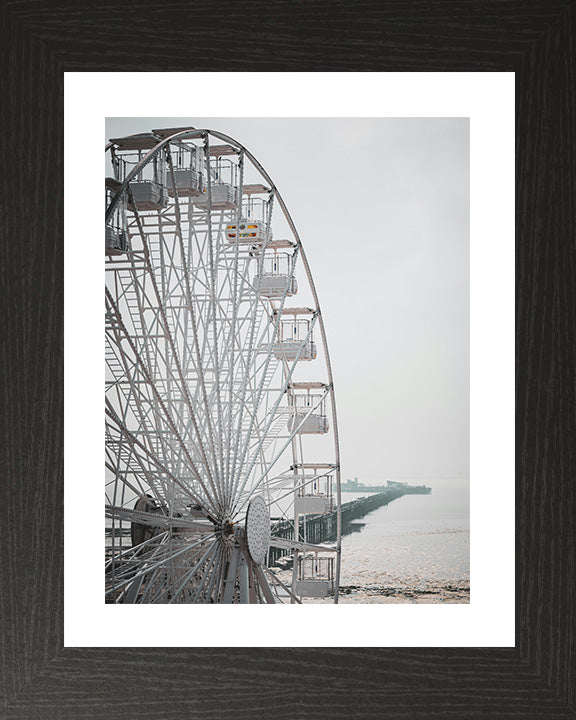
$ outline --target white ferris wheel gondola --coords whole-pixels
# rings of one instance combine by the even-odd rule
[[[111,140],[107,147],[112,174],[106,181],[106,601],[112,603],[300,603],[303,598],[320,597],[338,601],[341,532],[339,450],[332,375],[320,305],[302,244],[285,204],[268,174],[244,146],[218,131],[182,128],[160,130]],[[289,238],[275,239],[272,230],[281,224]],[[307,306],[293,306],[295,294]]]

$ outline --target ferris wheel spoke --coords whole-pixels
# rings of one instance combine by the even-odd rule
[[[191,395],[186,382],[183,387],[183,394],[185,397],[182,406],[185,407],[189,417],[187,425],[185,426],[188,437],[194,438],[194,444],[202,455],[205,467],[209,469],[209,479],[213,482],[212,477],[217,474],[216,450],[214,439],[214,430],[210,415],[207,411],[207,403],[204,404],[204,412],[203,414]],[[202,363],[198,362],[197,364],[193,364],[192,368],[199,379],[202,389],[202,393],[206,394],[206,385]],[[212,464],[208,463],[207,455],[202,442],[203,437],[208,437],[207,441],[211,451]],[[192,317],[192,327],[191,334],[195,337],[197,334],[195,324]],[[216,488],[214,487],[214,491],[216,494]],[[213,468],[211,472],[209,468]]]
[[[226,480],[227,498],[229,502],[233,491],[233,477],[236,465],[242,425],[245,414],[251,412],[247,399],[253,380],[250,373],[251,355],[253,351],[253,336],[242,337],[242,327],[231,323],[228,339],[230,346],[224,349],[229,353],[231,360],[224,379],[228,381],[226,444],[228,458]],[[238,351],[234,354],[231,350],[234,346]]]
[[[106,505],[105,510],[106,516],[113,518],[124,520],[162,530],[169,530],[179,532],[189,532],[194,531],[206,533],[212,531],[214,526],[211,522],[207,521],[193,520],[172,514],[166,515],[151,512],[141,511],[131,508],[126,508],[110,505]]]
[[[230,321],[228,310],[228,306],[223,306],[223,298],[219,296],[218,301],[219,313],[215,339],[208,361],[213,359],[214,348],[220,348],[221,355],[224,357],[229,357],[234,342],[237,342],[237,333],[242,330],[242,323],[237,323],[235,317]],[[220,376],[222,379],[221,386],[228,385],[229,391],[231,386],[233,387],[235,381],[234,372],[234,364],[233,360],[228,362],[227,366],[221,368]],[[205,398],[205,405],[211,405],[218,402],[218,394],[220,390],[220,385],[214,382],[210,396]],[[226,466],[226,475],[229,475],[229,457],[230,453],[226,452],[228,459]],[[207,348],[208,331],[204,335],[204,347]],[[230,403],[228,400],[228,412],[230,412]],[[227,437],[231,438],[231,433],[227,432]],[[238,351],[242,351],[241,346]],[[209,315],[214,313],[205,313]]]
[[[157,568],[161,566],[165,558],[166,544],[170,539],[166,532],[157,544],[148,548],[146,552],[133,552],[123,557],[113,557],[107,577],[107,595],[115,594],[121,590],[125,591],[134,582],[138,583]]]
[[[223,581],[225,564],[225,550],[221,544],[218,549],[214,563],[204,584],[200,584],[191,602],[199,602],[203,604],[218,603],[219,599],[221,587]]]
[[[222,422],[221,391],[220,376],[220,359],[218,345],[217,312],[217,295],[218,291],[217,280],[217,264],[215,240],[213,229],[213,220],[211,211],[212,197],[212,180],[210,172],[207,172],[207,195],[208,199],[206,219],[207,231],[207,247],[208,255],[207,259],[209,299],[207,318],[213,338],[212,345],[212,353],[214,368],[213,386],[215,391],[217,426],[221,434]],[[219,450],[219,478],[222,478],[224,463],[221,435],[216,436],[220,439],[217,443]],[[204,150],[206,157],[210,158],[210,142],[207,134],[204,140]],[[208,338],[208,331],[205,337]]]
[[[183,272],[178,273],[183,278],[185,293],[185,299],[187,312],[186,318],[190,320],[192,336],[198,359],[198,336],[196,319],[192,299],[192,292],[190,284],[190,269],[186,255],[182,226],[182,220],[178,201],[176,201],[174,206],[176,219],[176,234],[178,239],[180,251],[182,268]],[[212,451],[213,460],[216,467],[216,453],[214,439],[214,433],[208,412],[206,415],[206,423]],[[200,386],[206,400],[206,389],[202,365],[199,361],[197,369],[200,382]],[[173,186],[176,190],[177,184],[175,178],[171,154],[168,152],[168,160]],[[191,417],[193,417],[191,398],[188,395]],[[187,386],[185,391],[188,393]]]
[[[127,396],[124,404],[120,403],[120,408],[124,408],[122,416],[117,418],[123,427],[134,426],[134,422],[130,418],[128,411],[132,412],[132,417],[136,418],[140,429],[139,433],[146,441],[148,445],[157,454],[161,453],[170,464],[174,465],[174,444],[171,440],[172,431],[164,424],[164,417],[158,413],[149,396],[141,390],[140,385],[137,391]],[[112,398],[108,398],[110,408],[119,406]],[[122,453],[122,446],[117,450]]]
[[[118,466],[135,473],[140,469],[145,477],[150,471],[149,463],[162,454],[170,464],[171,447],[164,432],[156,427],[147,427],[145,423],[140,424],[145,430],[145,434],[138,432],[146,441],[146,446],[139,442],[136,446],[131,440],[135,437],[128,428],[125,421],[117,415],[111,403],[107,398],[107,415],[115,424],[106,426],[110,434],[109,449],[114,450],[118,461]],[[114,426],[116,429],[117,439],[112,438]],[[144,449],[145,455],[140,454],[139,449]],[[136,461],[136,467],[132,461]]]
[[[148,546],[144,557],[144,551],[140,552],[133,552],[129,555],[122,556],[118,555],[112,558],[110,568],[107,579],[111,580],[108,594],[129,587],[133,581],[137,581],[142,579],[151,571],[149,568],[153,560],[164,557],[163,553],[156,552],[156,548]]]
[[[210,602],[207,598],[211,597],[211,585],[215,580],[217,576],[217,569],[220,563],[221,548],[218,543],[214,542],[211,556],[207,559],[204,570],[193,589],[193,594],[190,599],[190,603],[196,603],[203,597],[205,602]]]
[[[141,454],[136,446],[129,443],[126,436],[119,431],[115,433],[113,426],[107,423],[107,456],[106,467],[112,474],[115,479],[112,500],[112,504],[117,504],[118,500],[117,495],[120,489],[123,503],[126,489],[132,490],[135,497],[146,492],[148,486],[158,499],[166,496],[167,488],[166,483],[159,474],[157,469],[151,462],[149,457]],[[138,489],[128,479],[128,475],[134,476]]]
[[[192,330],[192,341],[194,346],[195,358],[195,367],[199,381],[196,391],[196,395],[193,401],[197,408],[203,408],[203,423],[205,424],[214,460],[214,468],[217,469],[218,465],[216,460],[217,454],[214,439],[215,432],[211,418],[210,407],[211,402],[208,393],[208,384],[205,378],[204,368],[208,363],[205,356],[206,350],[199,345],[200,327],[196,322],[196,314],[190,307],[190,314]],[[206,338],[207,334],[203,331],[202,335]],[[201,398],[201,404],[197,403]]]
[[[220,500],[218,490],[213,478],[202,441],[202,435],[196,421],[192,403],[179,358],[165,308],[155,278],[154,272],[150,262],[150,252],[146,237],[142,229],[142,223],[138,222],[141,237],[147,260],[150,280],[152,285],[155,301],[163,330],[171,352],[172,365],[175,369],[179,380],[179,390],[182,394],[187,406],[195,433],[197,446],[202,458],[210,484],[216,497]],[[128,342],[142,365],[142,360],[136,352],[130,336],[125,332]],[[115,307],[118,323],[123,325],[118,315],[118,308]],[[186,446],[182,445],[183,453],[187,455]],[[166,361],[164,366],[168,368],[171,364]],[[143,368],[145,374],[149,377],[149,373]],[[114,307],[114,300],[110,302]],[[191,462],[188,455],[187,460]]]
[[[148,381],[156,402],[162,413],[164,420],[172,432],[175,439],[178,443],[187,461],[187,465],[194,475],[207,496],[209,496],[209,493],[183,439],[178,431],[170,414],[161,396],[146,367],[141,360],[134,346],[134,343],[123,324],[114,301],[110,295],[109,300],[111,307],[115,309],[118,324],[139,363],[141,372]],[[208,478],[215,492],[215,501],[221,504],[221,498],[218,492],[209,472],[207,460],[205,466],[208,472]]]
[[[205,562],[207,557],[210,555],[215,543],[211,543],[207,550],[202,552],[207,541],[204,541],[201,546],[194,551],[175,561],[168,563],[164,566],[164,572],[162,586],[157,590],[163,594],[162,602],[173,603],[182,603],[189,602],[192,591],[195,587],[194,575],[201,567]]]
[[[131,446],[135,446],[141,450],[149,460],[161,473],[165,473],[167,478],[176,486],[178,486],[191,500],[205,507],[216,513],[216,508],[209,494],[199,495],[195,489],[177,479],[161,460],[157,456],[151,449],[138,440],[130,430],[124,426],[112,408],[109,405],[106,410],[107,415],[115,424],[120,433],[127,439]]]
[[[250,453],[251,459],[246,460],[248,468],[239,487],[238,494],[242,495],[257,460],[275,417],[280,403],[283,396],[279,396],[276,401],[271,412],[269,414],[269,419],[264,430],[260,435],[260,439],[254,449],[250,449]],[[273,459],[269,461],[268,468],[268,473],[272,469],[284,451],[292,441],[296,434],[296,430],[292,429],[288,438],[280,451],[278,451]],[[287,372],[285,370],[285,381],[287,384],[290,382],[300,355],[302,351],[302,348]],[[260,476],[258,481],[254,486],[254,490],[257,488],[267,473]],[[246,442],[243,462],[248,450],[248,443]],[[236,506],[235,510],[238,511],[243,507]],[[308,333],[308,337],[310,336],[311,328]]]
[[[255,465],[275,418],[279,406],[283,396],[281,392],[278,396],[271,410],[268,415],[269,419],[264,431],[260,434],[260,438],[254,450],[250,449],[251,459],[247,455],[249,447],[248,442],[245,442],[244,451],[241,457],[241,464],[246,463],[248,468],[243,478],[237,485],[238,490],[238,494],[242,494],[246,484]],[[317,314],[315,314],[309,326],[307,334],[301,344],[300,350],[297,354],[294,360],[290,363],[284,357],[284,386],[286,389],[291,380],[305,345],[311,336],[315,322],[317,318]],[[263,373],[258,393],[258,405],[262,394],[267,373]],[[272,342],[267,352],[267,360],[269,363],[272,352]],[[249,440],[253,425],[251,425],[247,434]],[[277,337],[278,325],[276,325],[274,337]],[[281,314],[277,313],[277,324]],[[296,434],[293,432],[290,439]],[[271,463],[270,467],[275,464]]]
[[[204,413],[203,417],[209,444],[213,460],[214,468],[217,469],[217,453],[215,437],[215,432],[209,411],[207,382],[205,376],[205,366],[202,357],[198,339],[199,333],[199,328],[196,320],[196,316],[191,306],[190,311],[190,319],[192,336],[195,358],[195,367],[198,378],[198,390],[203,402]]]
[[[226,453],[227,463],[225,473],[225,488],[227,504],[230,504],[230,488],[231,480],[230,475],[231,459],[233,451],[232,431],[233,415],[233,402],[235,391],[235,377],[236,344],[241,345],[238,349],[239,365],[242,365],[242,344],[238,342],[242,332],[242,324],[238,322],[239,302],[239,279],[238,274],[239,252],[238,237],[235,248],[233,265],[227,279],[232,286],[231,299],[231,318],[228,336],[228,348],[224,350],[228,360],[228,396],[226,446]],[[240,194],[242,185],[243,173],[243,158],[241,155]],[[240,210],[235,223],[238,225],[240,220]]]
[[[229,337],[235,335],[233,326],[228,331],[228,338],[223,337],[225,330],[221,322],[217,341],[224,343],[222,355],[227,358],[227,364],[221,367],[219,384],[214,383],[206,402],[209,407],[217,402],[221,408],[221,417],[217,419],[220,427],[221,443],[223,454],[226,459],[223,469],[223,490],[225,498],[229,492],[229,482],[231,449],[230,445],[231,435],[231,423],[234,387],[236,381],[234,365],[242,362],[242,357],[233,353],[230,347]],[[218,393],[220,393],[220,401],[218,402]]]
[[[230,470],[232,455],[233,432],[232,425],[234,413],[234,405],[235,389],[238,383],[242,382],[241,369],[244,364],[244,349],[242,343],[242,326],[238,319],[237,312],[233,312],[231,319],[225,316],[219,317],[219,339],[221,346],[221,355],[224,360],[221,365],[221,382],[220,387],[222,391],[221,401],[222,411],[222,439],[226,461],[224,472],[225,491],[229,497],[230,489]]]
[[[252,482],[251,490],[246,493],[246,482],[236,494],[239,502],[236,507],[237,511],[241,510],[247,503],[253,494],[259,490],[263,481],[267,478],[287,447],[293,440],[298,428],[294,428],[292,433],[286,436],[280,434],[290,418],[290,413],[276,406],[267,412],[267,425],[262,430],[257,421],[253,423],[252,442],[248,447],[248,456],[252,458],[251,466],[253,470],[257,464],[261,465],[262,472],[258,479]],[[275,449],[272,455],[265,453],[265,447],[275,448],[277,440],[284,437],[285,441],[279,451]]]
[[[108,594],[121,589],[127,586],[134,581],[147,576],[152,572],[160,568],[165,569],[166,565],[178,558],[186,554],[206,540],[202,538],[193,543],[188,543],[181,541],[179,543],[171,542],[168,551],[160,552],[166,549],[166,545],[160,545],[154,552],[150,559],[146,558],[144,562],[138,565],[134,573],[127,579],[117,583],[106,592]],[[126,573],[130,572],[127,569]]]
[[[196,574],[212,562],[212,559],[218,548],[217,543],[212,541],[207,549],[189,570],[186,570],[176,586],[171,589],[171,598],[169,602],[173,603],[177,602],[182,593],[185,589],[189,592],[195,588],[190,588],[190,583]]]
[[[239,415],[241,422],[247,418],[250,422],[252,427],[252,433],[255,443],[259,444],[264,440],[271,445],[287,420],[286,414],[279,411],[274,419],[276,426],[272,425],[267,437],[263,439],[263,435],[258,418],[259,408],[253,408],[249,402],[245,398],[242,404],[242,411]],[[239,478],[238,467],[238,448],[243,438],[240,424],[235,441],[234,471],[236,479],[233,488],[235,497],[238,497],[238,490],[237,490]]]
[[[148,478],[152,474],[148,471],[144,476],[146,480],[145,484],[140,477],[132,470],[131,472],[137,481],[137,485],[128,480],[127,475],[127,471],[114,466],[107,461],[104,466],[112,473],[113,477],[107,484],[113,484],[113,493],[108,504],[115,505],[122,501],[122,498],[117,498],[117,491],[121,488],[123,492],[126,488],[132,492],[134,497],[138,497],[146,493],[148,488],[155,493],[157,500],[162,496],[155,484],[149,482]]]
[[[107,562],[105,566],[106,573],[112,570],[115,562],[128,560],[132,558],[138,558],[144,550],[148,551],[167,539],[169,536],[169,531],[165,531],[157,535],[154,535],[138,544],[122,550],[117,550],[111,558]]]
[[[143,578],[139,578],[139,592],[138,604],[164,602],[166,590],[166,577],[167,573],[165,567],[161,566],[153,570],[146,579],[146,583]]]

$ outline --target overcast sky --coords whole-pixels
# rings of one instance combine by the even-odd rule
[[[469,477],[469,123],[467,118],[321,119],[167,118],[108,118],[106,130],[107,139],[160,127],[192,126],[223,131],[245,145],[265,167],[285,200],[303,242],[319,296],[332,361],[339,425],[343,479],[356,476],[363,482],[381,478]]]

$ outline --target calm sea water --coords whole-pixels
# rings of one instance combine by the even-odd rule
[[[407,481],[411,484],[425,484],[433,489],[431,495],[407,495],[377,509],[355,522],[355,532],[342,536],[341,592],[341,602],[374,603],[422,602],[427,603],[451,602],[469,603],[469,481],[449,479]],[[342,503],[348,502],[371,493],[342,493]]]

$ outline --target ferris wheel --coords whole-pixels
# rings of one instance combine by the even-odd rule
[[[299,603],[322,597],[324,602],[338,602],[341,527],[338,435],[331,367],[320,307],[304,249],[285,204],[268,174],[244,146],[218,131],[173,127],[111,140],[107,146],[106,217],[106,534],[105,553],[106,603]]]

